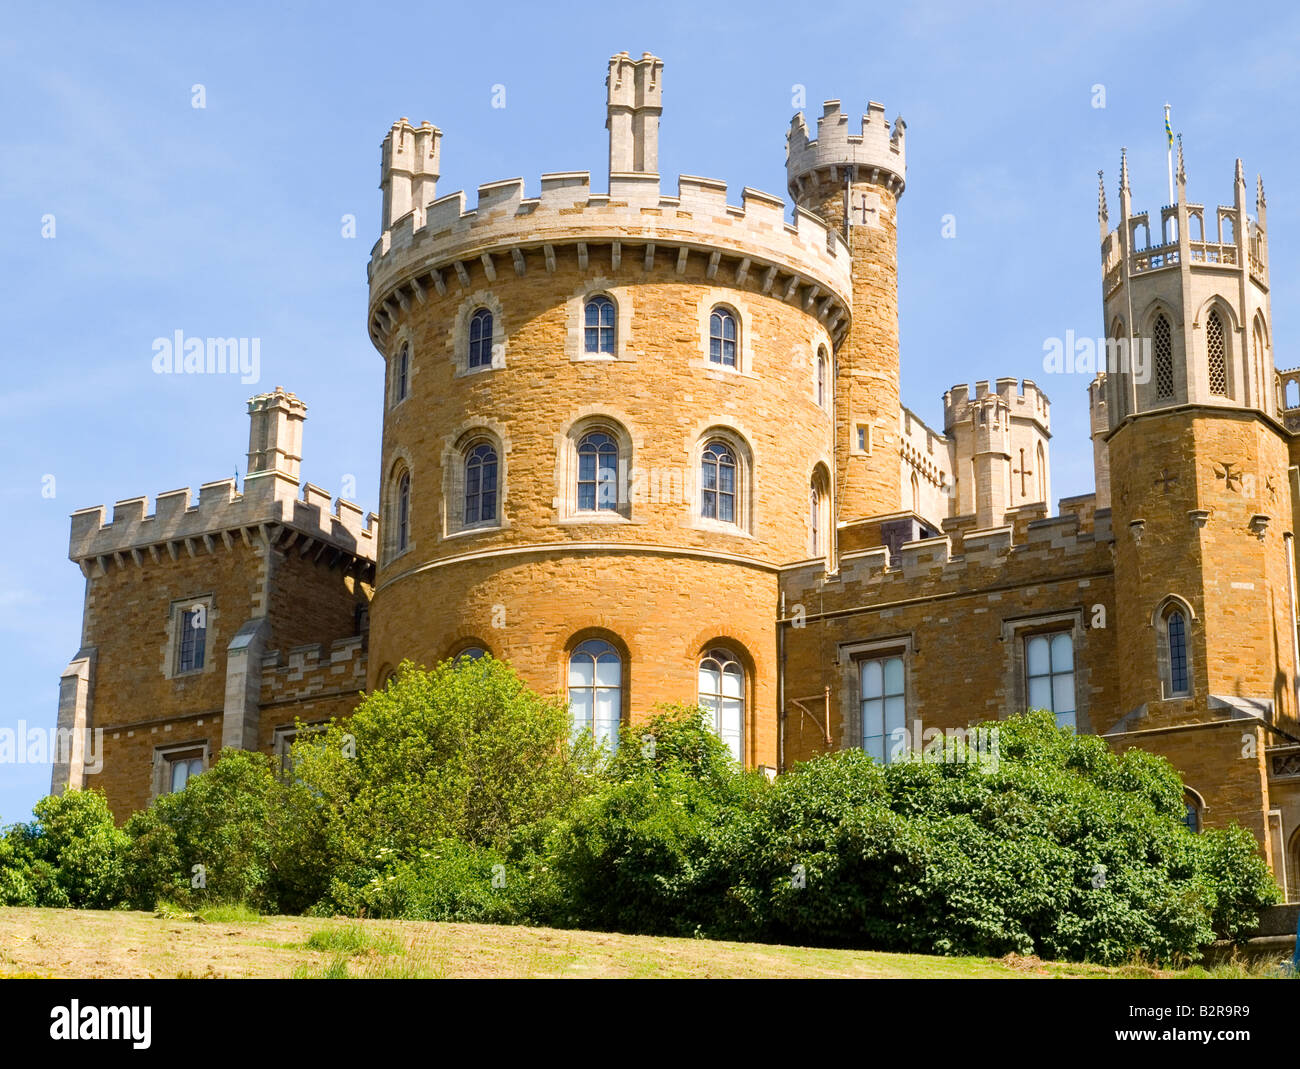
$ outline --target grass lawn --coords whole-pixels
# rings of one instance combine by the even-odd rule
[[[260,917],[239,909],[213,909],[200,914],[0,908],[0,976],[97,978],[386,977],[437,978],[484,977],[682,977],[1021,978],[1155,976],[1179,975],[1142,967],[1112,968],[1044,962],[1034,958],[961,958],[654,937],[539,928],[408,921],[370,921],[292,917]]]

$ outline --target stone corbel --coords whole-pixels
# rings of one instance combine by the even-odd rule
[[[1144,532],[1146,523],[1145,519],[1135,519],[1129,522],[1129,528],[1135,544],[1140,546]]]
[[[1264,541],[1266,533],[1270,520],[1269,516],[1262,514],[1254,514],[1249,521],[1249,529],[1260,541]]]
[[[1199,529],[1203,529],[1206,525],[1211,514],[1211,510],[1205,509],[1194,509],[1188,511],[1189,520]]]

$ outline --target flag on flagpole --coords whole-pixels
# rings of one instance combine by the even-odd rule
[[[1165,129],[1167,141],[1167,147],[1171,149],[1174,142],[1174,136],[1171,125],[1168,108],[1166,108],[1165,121]]]

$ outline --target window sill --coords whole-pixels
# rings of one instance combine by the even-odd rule
[[[754,535],[750,532],[737,525],[718,521],[714,521],[696,516],[686,525],[693,529],[714,534],[719,534],[749,540],[754,540]]]
[[[471,367],[460,366],[455,373],[454,378],[458,379],[465,378],[500,370],[504,370],[505,366],[504,362]]]
[[[575,513],[561,518],[556,522],[561,526],[602,525],[623,525],[635,522],[631,517],[618,512],[609,511],[604,513],[594,512],[588,512]]]
[[[447,541],[479,534],[503,531],[509,528],[509,523],[498,522],[490,524],[483,524],[464,527],[443,533],[443,541]]]

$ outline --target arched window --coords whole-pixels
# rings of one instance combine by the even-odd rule
[[[817,557],[821,552],[822,535],[821,528],[821,495],[815,479],[810,489],[810,538],[809,543],[810,557]]]
[[[736,760],[741,760],[744,716],[744,670],[738,659],[728,650],[718,648],[709,650],[700,661],[698,681],[698,704],[706,711],[706,721],[727,745]]]
[[[486,308],[478,308],[470,318],[469,331],[468,368],[490,366],[492,362],[493,318],[492,312]]]
[[[497,520],[498,488],[498,456],[492,445],[487,442],[478,442],[470,447],[465,457],[464,526],[496,524]]]
[[[914,472],[911,476],[910,484],[911,494],[911,510],[915,513],[919,515],[920,503],[920,493],[918,475]]]
[[[816,361],[816,398],[818,406],[825,407],[826,401],[826,384],[827,362],[826,352],[824,348],[819,348]]]
[[[579,443],[578,452],[577,506],[580,511],[616,510],[619,504],[618,481],[619,456],[617,443],[610,435],[602,431],[587,433]]]
[[[458,662],[463,661],[476,661],[481,659],[485,656],[487,651],[484,648],[476,646],[471,646],[463,649],[455,656],[454,660]]]
[[[584,313],[584,352],[589,355],[606,355],[613,356],[615,352],[615,318],[616,312],[613,300],[609,296],[601,294],[589,299],[586,303]]]
[[[1211,393],[1217,396],[1228,396],[1226,344],[1224,328],[1218,310],[1211,310],[1207,318],[1206,327],[1206,336],[1209,388]]]
[[[1194,834],[1198,834],[1202,829],[1202,815],[1200,802],[1191,791],[1184,791],[1184,825]]]
[[[1157,398],[1162,399],[1172,398],[1174,394],[1174,383],[1172,345],[1170,326],[1168,318],[1162,313],[1156,317],[1152,330],[1152,344],[1154,363],[1154,375]]]
[[[1038,489],[1038,500],[1044,502],[1048,501],[1046,455],[1041,441],[1036,447],[1036,465]]]
[[[403,342],[397,358],[395,372],[394,403],[404,400],[408,394],[410,351],[409,344]]]
[[[701,513],[706,518],[734,524],[739,522],[738,502],[739,494],[737,461],[734,452],[725,442],[715,440],[708,443],[703,452],[701,463]]]
[[[410,472],[403,472],[399,479],[397,493],[397,519],[395,543],[397,553],[405,552],[409,545],[410,493]]]
[[[568,674],[568,694],[572,728],[575,735],[589,730],[598,743],[607,743],[611,752],[617,748],[621,709],[622,661],[614,647],[603,640],[592,639],[579,644],[570,655]]]
[[[710,319],[710,341],[709,358],[712,363],[733,368],[737,366],[738,337],[738,325],[734,312],[724,307],[717,307],[712,312]]]
[[[1167,681],[1170,696],[1185,696],[1190,694],[1190,681],[1188,665],[1187,632],[1187,618],[1179,608],[1171,608],[1164,614],[1164,627],[1167,661]]]

